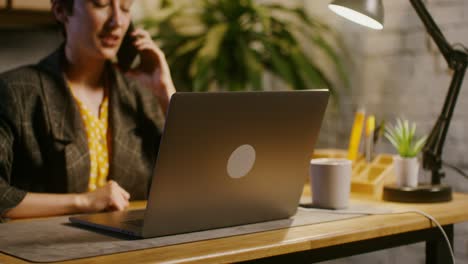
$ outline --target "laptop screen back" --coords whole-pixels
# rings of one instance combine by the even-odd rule
[[[172,97],[156,164],[142,232],[144,237],[167,235],[286,218],[295,213],[305,181],[308,176],[308,166],[320,128],[330,93],[326,90],[263,92],[189,93],[176,93]]]

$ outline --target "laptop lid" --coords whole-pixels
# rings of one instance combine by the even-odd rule
[[[329,97],[329,90],[309,90],[305,91],[192,93],[177,93],[172,96],[163,135],[155,168],[142,231],[142,237],[153,237],[259,222],[290,217],[296,212],[303,186],[308,174],[309,163],[320,128]]]

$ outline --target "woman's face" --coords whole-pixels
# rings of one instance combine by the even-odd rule
[[[130,22],[131,17],[130,10],[134,0],[74,0],[73,14],[66,17],[65,27],[67,38],[67,45],[80,54],[85,54],[89,57],[100,59],[111,59],[115,57]]]

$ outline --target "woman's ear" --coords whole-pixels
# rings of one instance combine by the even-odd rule
[[[65,24],[67,21],[67,11],[66,11],[64,6],[60,4],[58,4],[54,1],[53,0],[52,7],[52,11],[57,21],[58,21],[63,24]]]

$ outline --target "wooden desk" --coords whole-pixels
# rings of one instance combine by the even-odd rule
[[[196,262],[211,263],[229,263],[261,259],[256,261],[260,263],[309,263],[353,255],[417,242],[426,241],[426,249],[427,263],[450,263],[447,250],[440,232],[423,216],[413,213],[407,213],[398,215],[375,215],[349,219],[338,221],[253,234],[217,239],[163,247],[71,261],[63,263],[156,263],[162,262],[179,263],[192,263]],[[430,214],[436,218],[444,227],[453,243],[453,224],[468,221],[468,194],[454,194],[453,202],[434,204],[400,204],[377,201],[367,197],[352,196],[352,202],[368,202],[385,205],[397,209],[418,209]],[[0,263],[28,263],[0,253]],[[132,208],[144,208],[145,202],[133,202]]]

